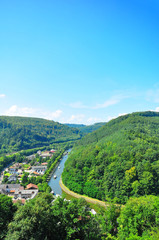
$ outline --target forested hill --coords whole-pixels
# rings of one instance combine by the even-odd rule
[[[92,125],[77,124],[66,124],[67,126],[79,129],[79,130],[85,134],[91,133],[92,132],[98,129],[106,124],[107,123],[101,122],[97,123],[96,123]]]
[[[114,201],[121,203],[125,203],[130,196],[138,197],[138,196],[150,194],[158,195],[159,191],[159,113],[153,112],[139,112],[122,116],[107,123],[106,125],[94,132],[89,134],[79,141],[79,144],[73,149],[72,153],[66,163],[64,172],[63,173],[63,180],[67,187],[73,191],[103,200],[114,199]]]
[[[72,128],[60,123],[48,120],[37,118],[20,117],[16,117],[0,116],[0,153],[12,151],[17,151],[22,149],[26,149],[38,147],[48,145],[52,143],[57,142],[68,141],[78,139],[82,136],[81,132],[78,129]]]

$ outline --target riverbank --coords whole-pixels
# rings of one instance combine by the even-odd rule
[[[83,198],[89,203],[93,204],[97,204],[104,207],[108,206],[109,204],[103,201],[102,201],[92,198],[82,195],[76,193],[70,190],[63,184],[62,179],[61,177],[59,183],[61,188],[63,191],[64,192],[72,196],[72,197],[79,198]]]
[[[63,155],[60,161],[56,165],[53,169],[51,178],[49,182],[48,183],[52,190],[55,194],[62,195],[62,191],[60,186],[59,183],[60,178],[64,168],[65,161],[66,161],[68,157],[68,153],[72,150],[70,148],[67,152],[67,153],[66,155],[66,151]],[[54,178],[54,175],[56,175],[56,178]]]

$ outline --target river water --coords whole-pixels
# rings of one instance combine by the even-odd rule
[[[54,192],[54,194],[62,195],[62,191],[60,186],[59,184],[60,178],[64,168],[64,165],[68,157],[68,154],[67,154],[63,156],[61,161],[60,162],[60,163],[56,169],[48,184],[52,189]],[[55,180],[54,177],[56,174],[57,178]],[[68,152],[72,151],[70,150],[72,149],[68,150]]]

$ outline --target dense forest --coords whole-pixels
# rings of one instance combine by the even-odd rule
[[[58,197],[55,201],[52,194],[46,193],[39,193],[35,198],[26,202],[24,206],[19,203],[13,205],[11,198],[0,193],[0,239],[11,240],[88,240],[158,240],[159,238],[158,222],[159,210],[159,198],[153,195],[129,199],[124,208],[114,204],[110,204],[105,208],[99,208],[97,214],[93,215],[90,210],[91,210],[90,206],[86,203],[84,199],[74,199],[70,201],[66,201],[66,199]]]
[[[72,128],[60,123],[48,120],[37,118],[19,117],[15,117],[1,116],[0,119],[0,153],[5,153],[27,149],[35,148],[49,145],[55,143],[65,142],[80,139],[82,134],[78,129]]]
[[[92,125],[77,124],[65,124],[68,126],[72,128],[76,128],[80,130],[82,133],[87,134],[92,132],[105,125],[105,123],[103,122],[98,122],[100,123],[96,123]]]
[[[72,152],[66,163],[62,177],[64,183],[69,189],[81,194],[106,201],[112,201],[119,203],[125,204],[130,197],[138,197],[151,194],[157,196],[159,192],[159,113],[153,112],[139,112],[122,116],[109,122],[99,129],[87,135],[78,142],[77,146],[73,148]]]
[[[6,195],[0,194],[0,239],[13,240],[57,240],[118,240],[159,240],[159,198],[158,194],[159,188],[159,113],[151,112],[144,112],[130,114],[120,117],[109,122],[102,127],[79,140],[73,148],[71,154],[66,162],[65,169],[62,176],[63,182],[73,191],[106,201],[107,201],[107,208],[96,206],[97,214],[93,216],[90,206],[86,203],[84,199],[74,199],[70,201],[60,197],[55,200],[46,182],[49,175],[58,161],[61,159],[63,153],[68,147],[72,145],[71,141],[59,143],[63,148],[58,150],[51,159],[45,159],[48,163],[48,169],[42,177],[28,179],[26,173],[22,177],[22,185],[25,186],[31,182],[38,185],[40,193],[35,198],[28,201],[23,206],[20,202],[13,204],[12,199]],[[37,151],[37,149],[28,149],[13,155],[0,157],[0,168],[4,167],[12,161],[19,162],[23,161],[26,156]],[[34,161],[41,161],[35,157]]]

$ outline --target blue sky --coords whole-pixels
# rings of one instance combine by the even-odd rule
[[[102,121],[108,121],[112,118],[127,113],[150,110],[159,111],[159,0],[90,0],[44,0],[29,0],[25,1],[17,0],[0,1],[0,115],[41,117],[64,123],[79,123],[90,124]]]

